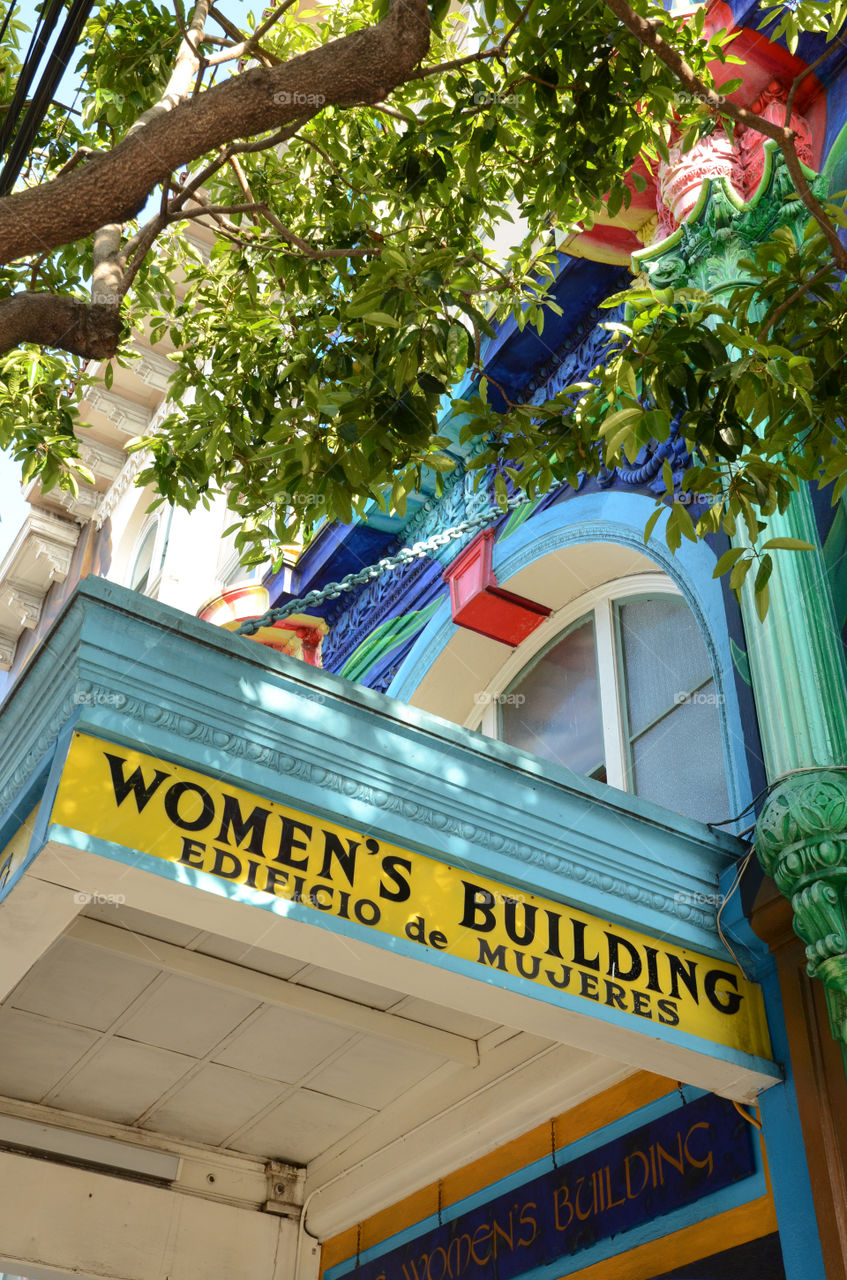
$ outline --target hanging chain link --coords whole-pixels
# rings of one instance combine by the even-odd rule
[[[492,523],[506,512],[522,505],[529,500],[523,493],[511,495],[501,506],[488,508],[450,528],[437,533],[400,551],[393,557],[383,558],[355,573],[349,574],[337,582],[271,609],[259,618],[245,620],[233,633],[248,636],[254,635],[262,628],[296,613],[306,610],[327,600],[337,598],[343,593],[374,580],[383,574],[408,564],[448,545],[453,541]]]

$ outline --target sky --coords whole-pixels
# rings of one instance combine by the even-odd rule
[[[7,453],[0,453],[0,563],[3,559],[30,508],[20,493],[20,470]],[[60,82],[56,94],[56,100],[67,107],[72,105],[79,86],[79,78],[74,74],[73,67],[79,56],[75,54],[67,71]],[[250,10],[257,12],[262,10],[264,5],[253,0],[225,0],[221,7],[234,23],[241,24]],[[31,27],[36,11],[35,0],[17,0],[15,15]],[[0,14],[5,13],[7,0],[0,0]],[[23,40],[24,50],[27,42]]]

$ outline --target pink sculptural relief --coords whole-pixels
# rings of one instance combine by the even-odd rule
[[[728,178],[741,197],[748,201],[758,188],[764,172],[764,136],[756,130],[738,126],[733,142],[719,126],[713,134],[700,140],[692,149],[683,154],[679,145],[670,148],[668,162],[659,165],[656,198],[658,217],[655,240],[663,239],[688,217],[695,207],[704,181],[719,178]],[[784,122],[787,91],[778,81],[772,81],[750,109],[770,122],[780,124]],[[790,127],[795,131],[798,155],[801,161],[810,166],[813,156],[811,126],[800,113],[791,113]]]

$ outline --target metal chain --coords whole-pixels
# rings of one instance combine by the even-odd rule
[[[514,494],[498,507],[490,507],[448,529],[435,534],[402,550],[393,557],[383,558],[369,566],[321,589],[311,591],[301,597],[269,610],[259,618],[245,620],[233,633],[248,636],[256,634],[261,628],[319,604],[328,599],[338,598],[342,593],[369,582],[394,569],[408,564],[446,546],[451,542],[496,520],[506,512],[522,505],[529,500],[525,494]]]

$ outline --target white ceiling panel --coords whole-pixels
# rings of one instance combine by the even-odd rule
[[[206,1064],[143,1122],[144,1128],[214,1145],[222,1145],[230,1134],[248,1123],[279,1096],[284,1086],[213,1064]]]
[[[196,1064],[194,1059],[116,1037],[107,1040],[70,1080],[47,1100],[52,1106],[125,1124],[132,1124],[146,1111],[179,1079]]]
[[[348,1029],[293,1010],[269,1009],[255,1020],[226,1047],[214,1055],[215,1061],[246,1071],[251,1071],[277,1080],[295,1083],[350,1040],[353,1033]]]
[[[342,973],[336,973],[311,966],[296,978],[298,984],[335,995],[372,1008],[387,1010],[403,998],[401,993],[376,985],[349,977]]]
[[[448,1059],[375,1037],[368,1037],[359,1041],[310,1078],[309,1086],[318,1092],[376,1109],[382,1108],[444,1064]]]
[[[175,945],[186,946],[200,934],[196,927],[169,920],[122,904],[100,903],[91,902],[82,913],[86,916],[115,926],[133,931],[143,936],[169,942]]]
[[[260,1006],[258,1002],[211,985],[171,975],[152,992],[119,1028],[122,1037],[197,1057],[203,1057]]]
[[[5,1006],[0,1011],[0,1094],[32,1101],[40,1100],[72,1068],[97,1040],[96,1033],[78,1028],[61,1025],[43,1018]]]
[[[96,1030],[105,1030],[151,982],[156,975],[153,969],[131,960],[111,955],[105,964],[102,954],[85,944],[64,938],[53,947],[9,996],[8,1002],[16,1008]]]
[[[193,943],[192,950],[286,980],[305,969],[303,963],[239,941],[227,939],[210,933],[205,933]]]
[[[259,1124],[239,1136],[236,1144],[238,1149],[250,1154],[279,1159],[298,1164],[305,1164],[370,1118],[374,1113],[363,1107],[305,1089],[300,1089],[263,1118]]]
[[[421,999],[410,997],[404,1001],[401,1012],[403,1017],[477,1040],[497,1029],[498,1024],[486,1019],[455,1010],[451,1010],[437,1004]]]

